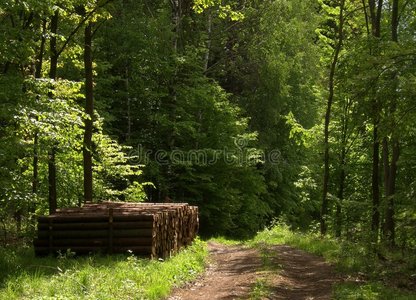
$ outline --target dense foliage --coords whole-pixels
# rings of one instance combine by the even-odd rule
[[[2,1],[0,5],[0,125],[0,217],[5,235],[17,230],[9,224],[17,224],[18,234],[30,232],[32,215],[91,201],[111,200],[165,202],[188,202],[200,207],[201,234],[249,237],[274,219],[280,218],[296,229],[320,228],[322,233],[352,240],[368,240],[376,248],[382,244],[410,249],[416,248],[415,162],[414,125],[415,69],[415,5],[413,1],[297,0],[258,1],[254,0],[177,0],[173,1],[91,0],[27,1]]]

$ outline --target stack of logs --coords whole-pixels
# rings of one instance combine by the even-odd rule
[[[82,208],[59,209],[55,214],[38,217],[38,232],[37,237],[34,241],[35,255],[46,255],[60,252],[64,253],[69,250],[78,254],[94,252],[111,253],[132,253],[136,255],[154,258],[165,258],[178,251],[181,247],[189,245],[196,236],[198,229],[198,208],[184,203],[140,203],[105,202],[98,204],[85,204]]]

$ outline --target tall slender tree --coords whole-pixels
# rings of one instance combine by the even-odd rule
[[[399,159],[400,151],[400,145],[397,130],[394,128],[397,126],[395,114],[397,109],[397,103],[398,99],[397,94],[397,71],[393,70],[391,77],[392,87],[389,106],[387,109],[387,118],[390,120],[389,125],[391,133],[391,155],[390,153],[388,136],[384,136],[382,145],[383,149],[384,179],[385,195],[387,203],[386,204],[385,216],[383,232],[386,240],[390,245],[394,245],[395,241],[395,224],[394,215],[395,211],[394,204],[394,200],[396,189],[397,167],[397,163]],[[399,0],[393,0],[391,18],[391,41],[398,44],[399,9]]]
[[[323,192],[321,208],[320,225],[320,231],[322,235],[326,234],[327,230],[326,218],[328,214],[328,190],[330,174],[330,170],[329,166],[330,162],[329,149],[329,129],[331,114],[331,109],[334,101],[335,87],[335,79],[338,62],[340,53],[343,46],[344,34],[344,26],[345,18],[344,14],[345,6],[345,0],[340,0],[339,5],[338,28],[336,36],[336,40],[328,80],[328,94],[326,111],[325,115],[324,132],[324,165],[323,188]]]
[[[56,174],[56,156],[57,146],[54,141],[53,144],[48,152],[48,187],[49,192],[48,196],[49,208],[49,213],[52,214],[56,212],[57,206],[57,197]],[[52,82],[52,86],[55,82],[57,77],[57,71],[58,59],[59,55],[57,47],[57,36],[59,16],[59,11],[60,10],[56,9],[51,19],[50,32],[51,32],[50,43],[50,62],[49,77]],[[53,97],[53,93],[49,91],[49,97],[52,98]]]
[[[84,178],[84,202],[92,201],[93,197],[93,181],[92,158],[92,137],[93,133],[94,111],[93,79],[93,69],[92,46],[92,23],[88,22],[85,28],[84,37],[84,59],[85,81],[85,109],[86,117],[84,121],[85,126],[84,135],[83,146]]]
[[[36,194],[38,191],[39,177],[38,179],[39,173],[39,156],[38,158],[39,151],[38,146],[39,148],[39,134],[37,131],[34,134],[33,149],[33,170],[32,189],[32,193]],[[47,23],[46,19],[42,19],[42,25],[41,40],[38,55],[36,61],[35,68],[35,72],[34,76],[38,79],[42,77],[43,59],[45,50],[46,38],[46,29]]]
[[[380,163],[380,139],[379,135],[380,115],[380,100],[378,99],[377,90],[375,87],[371,87],[372,115],[373,129],[372,162],[372,182],[371,186],[372,194],[372,209],[371,228],[375,239],[378,240],[380,225],[380,171],[379,167]],[[379,45],[381,34],[381,24],[383,0],[368,0],[369,13],[368,15],[366,5],[364,5],[365,15],[369,20],[366,24],[371,24],[370,49],[370,55],[377,56],[380,50]]]

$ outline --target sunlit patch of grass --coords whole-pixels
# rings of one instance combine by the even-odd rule
[[[335,286],[334,299],[341,300],[358,300],[356,299],[365,300],[388,300],[392,299],[397,300],[412,300],[416,299],[416,295],[409,293],[386,287],[378,283],[371,282],[362,284],[350,283],[346,283]]]
[[[9,274],[2,273],[0,292],[0,299],[150,299],[160,299],[167,296],[174,286],[179,286],[197,277],[204,269],[208,253],[206,243],[196,239],[194,244],[166,261],[142,259],[131,255],[107,256],[73,257],[64,255],[59,258],[51,257],[40,258],[34,257],[32,249],[3,249],[4,254],[9,253],[6,260],[0,259],[0,266],[10,266]]]
[[[251,244],[266,243],[270,245],[279,244],[287,244],[306,251],[312,253],[323,256],[329,261],[336,261],[341,247],[338,241],[320,237],[318,234],[294,232],[287,226],[282,224],[278,224],[261,232],[250,242]]]
[[[227,237],[217,236],[219,237],[214,237],[209,239],[209,241],[215,242],[218,243],[225,245],[232,246],[243,245],[244,243],[244,241],[238,240],[234,240],[226,238]]]

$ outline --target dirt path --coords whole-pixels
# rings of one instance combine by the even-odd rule
[[[238,246],[225,246],[221,244],[209,243],[209,248],[211,261],[205,273],[195,282],[183,288],[175,290],[168,300],[206,300],[219,299],[223,300],[242,299],[249,299],[256,283],[260,279],[267,280],[268,294],[261,299],[280,299],[318,300],[331,299],[331,292],[332,284],[338,281],[332,267],[321,258],[285,245],[273,246],[268,249],[270,263],[274,266],[273,271],[266,271],[260,253],[256,250]]]
[[[272,277],[273,295],[270,299],[296,299],[313,300],[317,299],[322,300],[331,299],[332,289],[332,285],[339,280],[332,266],[325,262],[323,258],[313,255],[286,245],[281,245],[272,247],[277,254],[277,259],[282,266],[282,271]]]

